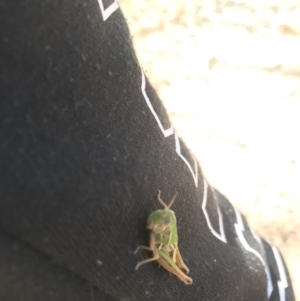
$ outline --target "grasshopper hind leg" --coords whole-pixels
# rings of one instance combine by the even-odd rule
[[[176,257],[176,262],[178,266],[181,270],[184,270],[187,275],[189,273],[189,269],[188,268],[185,264],[181,256],[179,249],[177,247],[176,251],[177,251],[175,255]]]
[[[185,274],[177,267],[177,269],[175,266],[175,268],[169,263],[167,261],[160,257],[158,260],[159,264],[164,268],[175,275],[183,282],[188,285],[191,285],[193,282],[192,278],[191,278]]]

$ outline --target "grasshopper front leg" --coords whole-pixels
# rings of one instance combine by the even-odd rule
[[[158,260],[159,256],[158,251],[155,245],[155,240],[152,234],[150,237],[150,247],[144,246],[137,246],[139,247],[135,250],[134,254],[136,254],[138,250],[143,249],[148,250],[153,252],[153,257],[142,261],[137,263],[135,270],[137,270],[141,265],[154,261]]]

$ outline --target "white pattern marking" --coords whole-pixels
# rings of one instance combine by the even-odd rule
[[[190,164],[186,158],[181,154],[181,150],[180,143],[177,133],[175,131],[175,143],[176,151],[177,153],[186,164],[191,172],[195,183],[196,188],[198,185],[198,173],[197,160],[194,158],[195,173],[193,170]]]
[[[166,137],[167,137],[173,134],[174,134],[174,130],[172,126],[170,128],[166,129],[165,130],[160,120],[153,107],[145,90],[146,86],[146,81],[145,76],[143,70],[142,72],[142,82],[141,87],[142,93],[147,104],[149,108],[156,120],[165,138]]]
[[[272,248],[276,261],[280,277],[280,279],[281,280],[277,281],[279,292],[280,297],[280,301],[285,301],[286,299],[285,290],[288,286],[288,284],[285,270],[283,262],[280,254],[278,250],[273,245]]]
[[[270,270],[268,265],[266,261],[264,259],[264,265],[267,278],[267,283],[268,298],[269,298],[273,290],[273,284],[272,282]],[[259,244],[262,251],[265,255],[265,249],[264,249],[262,241],[260,237],[250,228],[252,234],[255,239],[256,239]]]
[[[113,13],[114,12],[119,8],[119,6],[116,0],[114,0],[114,2],[109,6],[105,9],[103,4],[102,0],[98,0],[98,2],[100,6],[101,14],[102,12],[103,21],[106,21]]]
[[[250,246],[246,240],[243,233],[245,229],[241,214],[238,210],[234,208],[236,215],[237,222],[235,225],[235,229],[239,239],[245,249],[250,252],[254,254],[261,262],[262,263],[266,273],[268,285],[268,297],[270,297],[273,287],[271,280],[271,277],[269,269],[265,261],[260,253],[254,249],[250,247]]]
[[[193,171],[193,169],[188,161],[181,153],[181,148],[179,139],[177,134],[174,130],[173,126],[167,129],[164,128],[157,114],[154,109],[148,96],[145,89],[146,89],[146,79],[143,71],[141,69],[142,79],[141,88],[144,99],[145,100],[159,127],[165,138],[170,136],[171,135],[175,134],[175,146],[176,152],[188,167],[193,177],[195,184],[196,188],[198,185],[198,169],[197,162],[195,158],[193,158],[194,160],[195,171]]]
[[[237,223],[235,224],[235,228],[239,239],[245,249],[250,252],[257,256],[263,264],[265,267],[265,263],[264,260],[259,252],[252,248],[250,246],[246,240],[243,233],[245,230],[245,229],[241,214],[240,213],[237,209],[234,208],[236,215]]]
[[[208,185],[205,179],[204,180],[204,187],[203,196],[202,209],[207,222],[207,224],[209,228],[213,235],[223,242],[226,243],[228,243],[227,242],[224,229],[222,213],[221,212],[218,205],[217,204],[217,209],[219,218],[219,222],[220,234],[215,231],[212,226],[211,223],[208,213],[206,209],[207,199],[207,195]]]

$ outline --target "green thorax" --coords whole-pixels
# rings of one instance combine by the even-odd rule
[[[151,230],[155,238],[155,242],[158,244],[169,245],[177,245],[178,240],[177,231],[177,226],[176,219],[175,215],[173,211],[168,209],[163,210],[157,210],[150,214],[148,218],[147,224],[147,228]]]

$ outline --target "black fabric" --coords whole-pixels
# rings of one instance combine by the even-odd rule
[[[8,236],[0,233],[0,300],[9,300],[13,301],[24,300],[38,301],[42,300],[53,301],[75,301],[88,300],[95,301],[99,300],[116,301],[112,296],[105,294],[97,288],[93,287],[91,283],[70,272],[66,269],[58,266],[52,258],[43,255],[39,252],[29,247],[25,244],[15,240]]]
[[[244,220],[219,192],[208,186],[198,164],[172,127],[160,100],[143,74],[135,55],[126,22],[116,2],[99,0],[7,1],[1,0],[0,5],[1,44],[0,51],[0,179],[0,300],[189,300],[268,300],[266,266],[273,271],[274,288],[269,300],[279,300],[277,261],[261,245]],[[139,244],[148,245],[149,236],[145,223],[149,214],[160,207],[156,198],[158,189],[162,190],[162,197],[167,203],[177,191],[178,195],[173,207],[178,220],[179,247],[194,283],[189,287],[155,263],[144,265],[137,271],[133,270],[137,262],[150,256],[149,252],[132,253]],[[290,280],[284,291],[288,301],[294,301]],[[243,238],[253,251],[247,250]]]

